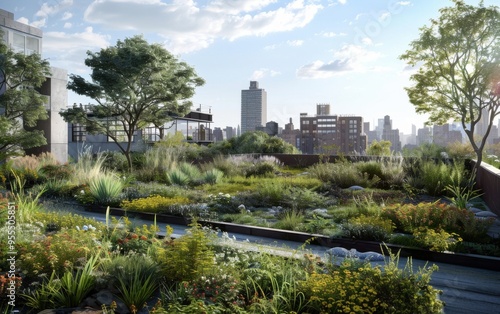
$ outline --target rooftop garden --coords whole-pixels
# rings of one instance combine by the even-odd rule
[[[398,265],[398,255],[391,255],[384,266],[375,266],[366,261],[346,259],[341,265],[321,256],[292,254],[285,258],[266,253],[262,254],[235,247],[230,239],[222,241],[216,231],[200,226],[200,221],[217,221],[297,231],[339,239],[358,239],[441,252],[470,253],[500,257],[499,240],[487,233],[495,219],[481,201],[481,192],[470,188],[470,175],[464,160],[390,157],[354,162],[341,157],[334,163],[320,162],[309,167],[289,168],[271,156],[237,155],[218,155],[209,159],[201,159],[197,147],[189,145],[159,145],[134,158],[134,170],[129,172],[122,155],[114,153],[91,154],[89,150],[82,151],[77,162],[59,164],[49,155],[18,157],[4,165],[2,175],[4,187],[1,223],[2,285],[0,298],[8,301],[10,291],[15,291],[16,305],[24,311],[51,308],[69,308],[87,305],[111,313],[148,311],[152,313],[260,313],[281,312],[312,313],[340,312],[369,313],[438,313],[444,306],[429,281],[435,266],[415,271]],[[137,227],[126,217],[119,219],[108,217],[105,224],[81,216],[70,208],[77,205],[89,208],[122,207],[131,217],[135,211],[192,218],[187,234],[174,239],[171,230],[161,230],[167,237],[159,237],[156,223]],[[9,249],[9,234],[15,229],[15,247]],[[9,256],[15,251],[15,269],[10,273]],[[15,289],[7,290],[13,277]],[[338,288],[325,290],[324,286]]]

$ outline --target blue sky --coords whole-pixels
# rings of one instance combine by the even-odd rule
[[[269,0],[100,0],[3,0],[0,8],[14,13],[15,20],[43,29],[43,58],[48,59],[52,66],[63,68],[72,73],[86,76],[90,71],[84,64],[87,50],[97,51],[127,37],[141,34],[150,42],[161,43],[181,60],[191,64],[207,84],[197,89],[193,101],[196,108],[201,105],[203,111],[210,109],[214,116],[214,127],[237,126],[240,122],[240,104],[241,90],[249,87],[250,80],[256,80],[268,93],[268,120],[278,122],[282,127],[291,118],[298,129],[300,113],[315,114],[317,103],[329,103],[333,114],[362,116],[373,128],[378,119],[390,114],[394,127],[407,134],[411,132],[411,124],[421,128],[427,117],[415,113],[414,107],[409,103],[404,87],[410,85],[409,77],[412,73],[398,57],[408,49],[411,41],[418,38],[420,28],[439,15],[439,8],[453,5],[451,0],[293,0],[289,1]],[[70,92],[68,103],[90,101]],[[494,0],[485,0],[485,5],[499,4]],[[480,0],[466,0],[476,6]]]

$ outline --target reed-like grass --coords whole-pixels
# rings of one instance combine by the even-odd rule
[[[34,214],[38,212],[43,208],[39,202],[41,196],[45,193],[46,189],[45,187],[41,187],[37,194],[27,193],[25,190],[25,185],[26,181],[24,178],[12,171],[14,179],[11,183],[12,196],[12,200],[16,209],[16,218],[17,222],[22,223],[27,223],[32,222],[32,218]]]
[[[90,192],[99,204],[106,205],[112,202],[118,198],[123,189],[123,184],[121,180],[116,176],[110,173],[103,173],[100,175],[92,178],[89,185]]]
[[[91,146],[85,146],[79,153],[77,162],[73,166],[73,175],[69,182],[75,185],[87,185],[95,178],[99,177],[106,172],[103,166],[105,159],[104,155],[101,153],[97,153],[95,157],[93,155]]]

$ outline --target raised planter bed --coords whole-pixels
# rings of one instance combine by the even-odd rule
[[[394,253],[400,252],[400,256],[407,257],[433,262],[439,262],[457,265],[491,270],[500,271],[500,258],[471,254],[449,253],[436,252],[420,249],[390,244],[383,244],[378,242],[339,238],[331,238],[323,235],[261,227],[242,225],[230,223],[212,221],[198,220],[200,224],[206,226],[222,231],[228,232],[296,242],[303,243],[307,241],[312,241],[309,243],[327,247],[342,247],[348,249],[355,249],[360,252],[365,252],[370,251],[387,254],[386,248],[391,250]],[[110,214],[117,216],[127,216],[152,221],[154,220],[155,214],[131,211],[127,211],[119,208],[110,208]],[[156,214],[156,220],[158,222],[182,225],[187,225],[191,222],[191,218],[160,214]],[[93,206],[88,208],[87,211],[99,213],[106,213],[106,207]]]

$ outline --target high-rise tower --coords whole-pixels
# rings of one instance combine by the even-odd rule
[[[264,89],[260,89],[257,81],[250,81],[250,86],[248,90],[242,90],[241,95],[241,134],[250,131],[255,131],[256,127],[262,126],[266,124],[267,118],[267,94]]]

